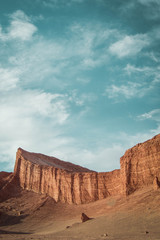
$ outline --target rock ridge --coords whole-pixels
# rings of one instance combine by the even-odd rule
[[[124,156],[121,157],[120,162],[121,170],[122,188],[122,192],[127,195],[144,186],[144,185],[148,185],[153,184],[154,178],[155,180],[156,177],[158,182],[160,179],[160,134],[155,136],[151,139],[142,143],[140,143],[129,149],[125,152]]]
[[[78,204],[87,203],[105,198],[108,196],[112,196],[120,194],[127,195],[139,188],[143,187],[145,185],[153,184],[155,177],[159,183],[160,179],[160,134],[143,143],[137,145],[126,151],[124,155],[120,160],[120,169],[109,172],[101,172],[99,173],[68,162],[63,161],[53,157],[49,157],[43,154],[31,153],[19,148],[17,152],[14,172],[14,176],[17,180],[21,188],[39,193],[44,193],[53,198],[56,202],[73,203]]]

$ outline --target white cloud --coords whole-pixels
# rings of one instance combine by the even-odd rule
[[[142,77],[147,79],[147,78],[151,77],[150,83],[150,87],[147,88],[150,89],[154,88],[156,84],[160,82],[160,68],[159,66],[155,67],[155,66],[150,67],[146,66],[140,67],[136,67],[133,65],[127,64],[127,65],[124,69],[127,73],[129,75],[134,74],[135,77],[135,74],[138,74],[139,78],[143,79],[142,78]],[[146,84],[145,81],[143,80],[144,81],[140,83],[144,86],[147,84],[147,80],[146,80]]]
[[[142,88],[142,84],[141,83],[137,83],[129,82],[127,84],[118,86],[119,85],[114,85],[114,84],[110,86],[107,87],[105,91],[105,95],[109,98],[116,98],[114,99],[121,97],[125,97],[123,98],[129,99],[135,97],[140,97],[144,96],[144,93],[145,95],[147,89]]]
[[[0,91],[8,91],[17,87],[18,81],[19,83],[20,71],[17,69],[10,69],[0,68]]]
[[[143,67],[136,67],[133,65],[127,64],[125,68],[123,69],[130,75],[132,73],[137,73],[135,72],[147,74],[148,75],[153,74],[153,68],[147,66]]]
[[[69,101],[74,103],[78,106],[85,106],[89,103],[91,102],[91,103],[97,100],[97,95],[96,95],[92,93],[86,92],[88,93],[79,93],[77,89],[74,90],[70,92],[72,93],[68,94],[68,99]]]
[[[78,140],[65,135],[67,121],[70,113],[68,107],[69,95],[57,94],[50,94],[36,90],[25,91],[16,89],[16,91],[10,93],[10,95],[2,96],[0,103],[1,114],[0,123],[0,143],[1,155],[5,156],[5,161],[9,163],[9,170],[13,169],[15,157],[15,153],[18,147],[21,147],[29,151],[38,152],[57,157],[63,160],[68,161],[99,171],[109,171],[119,167],[119,159],[124,153],[126,149],[141,141],[144,141],[153,136],[156,130],[146,134],[142,134],[131,136],[124,133],[119,133],[115,138],[116,140],[120,139],[121,144],[113,144],[106,146],[98,141],[97,145],[94,149],[79,145]],[[75,102],[75,99],[71,100]],[[73,94],[71,94],[72,98]]]
[[[30,22],[30,18],[21,10],[18,10],[9,15],[9,17],[13,20],[19,20],[27,22]]]
[[[17,48],[17,52],[13,56],[9,58],[9,63],[18,68],[19,68],[22,73],[21,78],[24,80],[20,82],[21,86],[29,86],[36,83],[36,87],[41,87],[43,83],[50,82],[50,87],[58,85],[58,86],[62,87],[67,83],[64,80],[64,73],[68,72],[66,67],[71,63],[67,58],[66,50],[65,50],[64,46],[53,41],[42,39],[41,38],[37,41],[34,41],[29,47],[24,45],[22,49]],[[70,58],[70,56],[67,57]]]
[[[145,56],[149,56],[153,61],[157,63],[160,62],[160,56],[158,56],[158,54],[153,52],[149,52],[145,54],[147,55]]]
[[[69,95],[57,94],[51,94],[36,90],[23,90],[17,89],[14,91],[10,91],[9,95],[1,96],[0,105],[1,112],[0,125],[0,141],[1,157],[0,161],[10,163],[6,167],[10,172],[13,168],[15,158],[15,154],[18,147],[21,147],[29,151],[38,152],[54,156],[66,161],[70,161],[74,163],[83,165],[89,168],[101,171],[108,171],[119,167],[119,155],[121,155],[124,149],[118,145],[114,145],[110,147],[98,147],[93,150],[79,146],[78,140],[65,135],[67,121],[70,114],[68,107],[68,102],[70,102]],[[92,96],[82,95],[82,101],[92,101]],[[76,92],[75,100],[72,93],[72,97],[71,101],[77,101],[78,96]],[[99,163],[101,160],[101,166]]]
[[[98,24],[95,25],[89,24],[84,25],[75,23],[70,27],[70,31],[73,33],[72,46],[73,50],[71,50],[77,54],[77,56],[81,57],[81,68],[86,69],[86,68],[91,69],[101,65],[106,64],[108,60],[107,47],[108,42],[110,38],[120,37],[121,35],[117,29],[110,29],[105,27],[105,26]]]
[[[37,88],[47,81],[51,84],[52,87],[58,87],[63,88],[73,80],[71,79],[77,79],[77,74],[79,75],[79,79],[83,77],[81,77],[82,70],[91,69],[96,67],[107,63],[108,59],[106,47],[106,42],[109,37],[115,35],[116,30],[107,29],[103,26],[98,25],[94,27],[90,25],[84,26],[77,24],[73,24],[69,29],[70,39],[45,39],[44,37],[40,36],[30,43],[30,45],[16,46],[16,50],[14,54],[9,59],[9,63],[21,70],[23,81],[20,82],[21,86],[25,86],[25,87],[31,83],[36,85]],[[98,30],[100,34],[96,34]],[[104,47],[99,47],[101,45]]]
[[[111,54],[115,55],[120,58],[137,55],[143,48],[149,45],[149,39],[146,34],[137,34],[135,35],[129,36],[125,36],[123,39],[118,41],[114,43],[109,47],[109,52],[110,50]]]
[[[160,109],[155,109],[151,111],[140,115],[136,118],[140,120],[145,120],[150,119],[160,123]]]
[[[156,123],[156,127],[149,130],[149,131],[146,135],[145,139],[143,140],[148,140],[148,139],[153,137],[154,136],[158,134],[160,134],[160,109],[156,108],[158,109],[154,109],[150,111],[137,116],[137,120],[142,121],[151,120],[155,122]],[[142,134],[138,134],[138,136],[141,140],[141,138],[144,134],[143,133],[141,137],[140,135]]]
[[[33,34],[37,31],[36,25],[35,27],[32,23],[31,23],[29,18],[23,11],[19,10],[18,10],[11,15],[10,16],[12,20],[10,25],[8,29],[8,34],[9,38],[18,38],[22,40],[22,41],[26,41],[31,39]]]
[[[1,121],[5,122],[8,118],[13,119],[15,115],[17,119],[20,112],[21,116],[22,117],[32,118],[39,116],[48,118],[52,119],[53,123],[59,124],[63,124],[67,119],[69,116],[69,114],[67,110],[68,106],[65,99],[65,96],[57,94],[53,94],[40,91],[36,90],[20,90],[16,89],[16,91],[12,92],[9,93],[9,95],[3,96],[1,102],[0,101],[1,109]]]
[[[17,11],[10,15],[8,16],[11,18],[10,25],[6,30],[5,32],[2,31],[2,27],[0,25],[0,39],[4,41],[10,40],[17,39],[24,41],[26,41],[31,40],[31,39],[33,35],[37,30],[37,27],[31,23],[29,18],[23,11],[19,10],[17,10]]]
[[[9,34],[8,32],[9,39],[10,38],[12,39],[17,38],[23,40],[21,41],[26,41],[31,39],[33,34],[37,31],[37,29],[33,24],[19,20],[14,20],[13,22],[12,20],[10,27],[8,29]]]
[[[145,133],[129,134],[125,132],[118,132],[114,137],[114,139],[115,143],[110,145],[109,146],[105,146],[103,141],[103,145],[102,146],[102,142],[92,149],[78,147],[78,145],[76,141],[72,139],[71,146],[68,142],[68,146],[64,146],[62,152],[62,148],[60,148],[54,151],[51,151],[50,154],[52,156],[56,156],[61,159],[72,162],[96,171],[102,172],[111,171],[115,169],[119,169],[120,167],[120,157],[124,155],[125,151],[130,148],[139,143],[143,143],[144,141],[148,140],[154,136],[155,135],[159,133],[160,129],[160,127],[155,128],[157,129],[153,129]],[[112,136],[113,137],[114,133]]]
[[[58,92],[56,86],[65,90],[65,86],[76,83],[87,84],[92,80],[88,77],[84,79],[82,70],[91,69],[107,63],[108,58],[107,53],[107,46],[111,39],[122,39],[121,33],[114,29],[108,29],[101,25],[83,25],[75,24],[67,30],[69,31],[67,39],[56,39],[56,36],[50,40],[42,36],[38,37],[26,44],[17,44],[15,50],[15,45],[9,45],[11,54],[5,55],[8,61],[5,68],[0,69],[3,94],[0,103],[1,114],[0,123],[0,145],[1,153],[7,162],[12,159],[11,166],[13,166],[16,149],[20,146],[27,150],[52,155],[68,161],[72,161],[78,164],[81,164],[92,169],[92,167],[101,171],[111,170],[119,165],[119,158],[128,145],[113,144],[112,146],[101,146],[97,145],[94,150],[86,147],[78,147],[78,141],[67,134],[74,121],[78,119],[89,111],[90,103],[96,100],[96,96],[92,93],[87,93],[86,88],[83,94],[77,91],[68,93],[66,88],[66,94],[53,94],[38,90],[27,90],[27,88],[41,89],[50,88],[49,91]],[[14,14],[10,15],[11,19],[10,26],[6,29],[0,31],[0,37],[3,41],[17,39],[24,41],[31,40],[33,35],[37,30],[35,26],[31,23],[31,18],[21,11],[16,11]],[[122,96],[128,99],[135,96],[142,97],[142,87],[148,88],[141,83],[135,83],[129,82],[120,86],[112,85],[106,89],[106,94],[111,98]],[[140,45],[138,52],[142,47],[143,40],[147,42],[146,35],[136,35],[129,37],[135,42]],[[134,66],[128,65],[125,70],[129,72],[144,72],[141,69]],[[77,108],[76,116],[71,114],[71,105]],[[132,42],[128,47],[135,46]],[[138,36],[140,36],[141,41],[138,42]],[[4,90],[9,90],[9,92],[4,93]],[[133,54],[130,49],[129,54]],[[101,160],[101,165],[98,164]]]
[[[128,63],[124,69],[124,71],[129,75],[131,75],[135,77],[132,81],[128,81],[127,80],[125,84],[114,84],[107,86],[104,95],[112,99],[117,100],[125,98],[126,99],[136,98],[140,98],[144,96],[148,93],[156,88],[156,87],[160,82],[160,68],[158,67],[148,67],[150,66],[137,67],[133,65],[129,64]],[[134,79],[135,82],[133,82]]]
[[[51,94],[36,90],[21,90],[17,88],[13,91],[10,91],[9,94],[1,95],[0,104],[1,113],[0,124],[0,142],[1,156],[5,156],[7,163],[10,159],[10,166],[14,167],[13,166],[14,162],[14,158],[17,148],[21,146],[23,148],[27,150],[36,151],[48,152],[51,148],[53,149],[63,145],[70,142],[70,138],[66,139],[63,135],[63,127],[66,123],[69,116],[70,115],[65,95],[55,94]],[[0,162],[5,161],[1,157]]]
[[[105,146],[102,147],[98,146],[94,149],[80,148],[76,147],[76,141],[75,143],[75,147],[71,147],[69,146],[65,148],[63,148],[63,151],[57,150],[59,151],[54,151],[50,154],[52,155],[56,155],[57,157],[61,159],[65,159],[65,161],[69,161],[80,165],[96,171],[103,172],[109,171],[120,168],[120,157],[123,155],[125,150],[123,146],[117,144],[113,144],[113,145],[109,147]]]

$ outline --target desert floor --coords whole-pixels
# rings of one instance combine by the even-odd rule
[[[27,239],[41,240],[39,239],[72,240],[92,240],[96,239],[121,240],[160,240],[160,190],[155,191],[150,187],[146,187],[146,188],[139,190],[127,197],[118,196],[116,197],[109,197],[103,200],[97,201],[92,203],[80,205],[72,205],[59,203],[55,203],[53,199],[44,195],[41,195],[24,190],[18,190],[16,194],[6,201],[0,203],[0,239],[10,240],[11,239],[22,240]],[[83,223],[81,221],[81,213],[83,212],[93,219]]]

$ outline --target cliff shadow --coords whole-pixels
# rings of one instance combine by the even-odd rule
[[[14,231],[10,231],[6,230],[8,231],[1,229],[0,230],[0,235],[3,234],[33,234],[30,232],[21,232],[17,231],[19,232]]]
[[[8,213],[2,212],[1,212],[0,215],[0,227],[3,226],[13,225],[21,223],[22,219],[26,218],[28,215],[26,215],[28,214],[19,216],[11,215],[6,214]]]
[[[22,192],[22,188],[18,185],[18,181],[16,177],[14,175],[12,179],[12,180],[7,182],[3,187],[3,188],[0,189],[0,202],[3,202],[9,199],[14,197],[18,197],[21,196]]]

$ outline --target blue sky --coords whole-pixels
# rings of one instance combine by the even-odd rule
[[[97,171],[108,171],[119,168],[119,160],[126,150],[137,143],[147,140],[160,132],[160,0],[113,0],[27,0],[0,0],[0,7],[0,170],[12,171],[14,165],[16,150],[21,147],[28,151],[39,152],[81,165]]]

